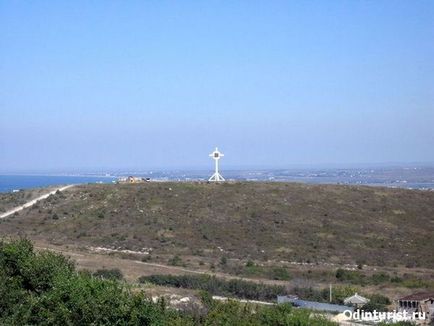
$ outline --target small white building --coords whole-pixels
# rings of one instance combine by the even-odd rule
[[[348,297],[344,299],[344,303],[345,305],[349,305],[357,307],[361,307],[368,303],[370,301],[369,299],[359,295],[360,294],[356,293],[352,296]]]

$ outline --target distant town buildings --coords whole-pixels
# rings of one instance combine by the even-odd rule
[[[145,178],[139,177],[130,176],[126,177],[120,178],[117,180],[117,183],[121,183],[123,184],[128,183],[126,184],[140,183],[144,183],[150,181],[150,178]]]

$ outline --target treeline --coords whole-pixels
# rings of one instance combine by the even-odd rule
[[[217,295],[244,299],[276,302],[277,295],[284,295],[288,292],[285,287],[254,283],[254,282],[235,279],[228,280],[209,275],[152,275],[150,276],[143,276],[138,279],[139,283],[150,283],[161,286],[192,289],[205,291],[213,295]],[[330,294],[329,289],[318,289],[312,288],[294,287],[289,294],[294,294],[304,300],[314,301],[328,303],[330,302]],[[344,299],[360,291],[356,288],[351,286],[337,286],[333,287],[332,303],[339,304],[344,304]],[[370,311],[375,309],[379,311],[385,311],[391,302],[387,297],[379,294],[375,294],[366,296],[370,299],[370,304],[366,307],[365,311]]]
[[[285,286],[275,286],[250,282],[237,279],[226,280],[224,279],[209,275],[152,275],[150,276],[142,276],[137,280],[141,283],[149,282],[156,285],[192,289],[201,290],[206,291],[214,295],[234,297],[252,300],[270,301],[275,302],[278,295],[286,294]]]
[[[371,275],[367,275],[361,271],[353,270],[337,269],[335,276],[338,281],[343,282],[364,286],[369,285],[375,285],[391,283],[399,285],[404,287],[411,288],[429,288],[434,289],[434,280],[424,280],[413,277],[409,275],[405,275],[402,277],[396,276],[392,276],[387,273],[381,272],[375,273]]]
[[[272,325],[327,326],[336,324],[302,309],[295,309],[288,305],[268,306],[246,305],[231,301],[227,303],[214,301],[204,292],[201,308],[182,311],[169,308],[163,299],[155,303],[142,292],[132,291],[127,284],[116,279],[120,277],[117,271],[97,273],[95,277],[90,273],[76,271],[73,264],[64,256],[47,251],[35,252],[31,243],[26,240],[7,242],[0,241],[0,325],[156,325],[160,326],[169,325],[230,325],[253,326]]]

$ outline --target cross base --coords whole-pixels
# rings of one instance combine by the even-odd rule
[[[210,177],[208,181],[211,182],[218,182],[225,181],[225,179],[217,172],[215,173]]]

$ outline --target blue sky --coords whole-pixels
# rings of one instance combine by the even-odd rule
[[[434,162],[434,1],[0,1],[0,170],[14,171],[83,168],[185,168],[208,167],[211,163],[208,155],[216,145],[226,154],[222,167],[288,167],[296,165],[310,165],[403,162]]]

